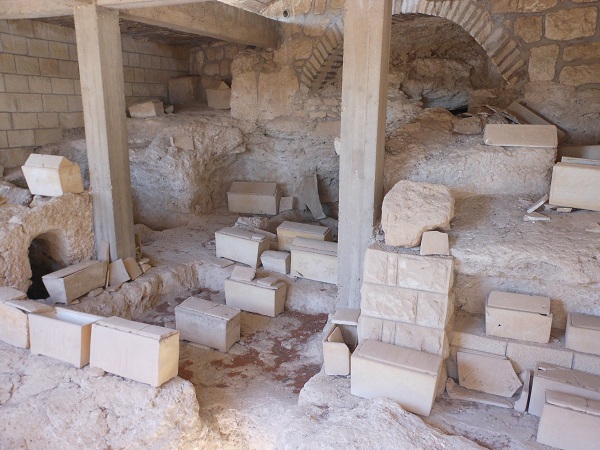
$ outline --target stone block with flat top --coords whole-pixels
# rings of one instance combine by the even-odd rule
[[[261,254],[261,261],[264,269],[266,270],[275,272],[283,274],[288,274],[290,270],[290,264],[291,258],[290,253],[281,251],[268,250]]]
[[[287,285],[284,281],[279,281],[272,285],[259,284],[258,280],[250,281],[238,281],[226,278],[224,287],[225,291],[226,304],[241,310],[268,316],[275,317],[284,310],[287,291]]]
[[[436,397],[439,377],[442,369],[442,358],[438,356],[376,341],[367,340],[358,346],[351,358],[351,394],[368,399],[380,397],[387,397],[398,402],[405,410],[421,415],[428,416]]]
[[[525,295],[506,292],[493,291],[488,296],[485,307],[486,327],[486,335],[542,343],[547,343],[549,340],[553,315],[550,312],[550,299],[546,297]]]
[[[309,279],[326,283],[337,284],[337,272],[338,268],[337,249],[338,244],[334,242],[321,241],[299,237],[296,237],[291,247],[291,267],[290,274],[294,276]]]
[[[278,214],[278,209],[281,196],[281,192],[278,188],[276,183],[270,182],[233,182],[228,193],[228,207],[230,211],[239,213],[252,214],[259,214],[274,215]]]
[[[93,324],[90,357],[90,366],[99,368],[113,374],[158,387],[178,375],[179,353],[179,332],[171,329],[128,320],[117,317],[109,317]]]
[[[23,174],[32,195],[53,196],[59,196],[68,193],[72,193],[76,194],[84,191],[83,183],[79,165],[70,161],[66,157],[55,155],[31,154],[22,168]]]
[[[92,324],[105,318],[99,316],[57,307],[54,311],[30,314],[29,318],[30,334],[30,346],[32,354],[39,354],[66,362],[80,368],[88,364],[90,359],[90,347]]]
[[[224,228],[215,232],[216,254],[217,258],[223,258],[239,262],[246,264],[255,269],[260,265],[260,257],[264,251],[269,250],[270,246],[269,240],[263,236],[259,234],[237,228]]]
[[[239,309],[194,297],[190,297],[175,308],[176,329],[179,331],[181,339],[215,348],[222,352],[227,352],[232,345],[240,339],[241,313]]]
[[[290,250],[293,242],[296,237],[300,237],[323,241],[332,241],[332,233],[330,228],[318,225],[315,225],[286,221],[277,227],[278,247],[280,251],[285,250]]]
[[[600,355],[600,317],[573,313],[570,313],[567,318],[566,339],[565,347],[579,352],[590,353],[596,355]]]

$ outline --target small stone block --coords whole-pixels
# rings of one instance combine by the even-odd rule
[[[80,368],[88,364],[90,359],[90,347],[92,324],[103,319],[103,317],[57,307],[54,311],[29,315],[31,353],[43,355],[66,362]]]
[[[247,311],[271,317],[275,317],[284,310],[287,291],[287,284],[281,281],[272,286],[264,286],[259,284],[255,281],[249,282],[238,281],[230,279],[225,279],[225,292],[226,304],[244,311]]]
[[[446,255],[446,256],[450,254],[449,243],[449,239],[447,234],[442,232],[434,231],[429,231],[423,233],[420,249],[420,254],[425,256],[426,255]]]
[[[235,265],[233,269],[231,276],[231,280],[242,281],[251,281],[255,278],[256,274],[256,270],[252,268],[248,267],[239,266]]]
[[[283,274],[288,274],[290,270],[290,264],[291,258],[290,253],[281,251],[268,250],[261,254],[261,262],[265,270],[266,270]]]
[[[570,313],[567,318],[566,339],[565,347],[572,350],[596,355],[600,355],[600,317],[573,313]]]
[[[127,320],[117,317],[110,317],[97,322],[92,325],[92,335],[90,357],[90,365],[101,369],[113,374],[158,387],[176,376],[178,372],[179,356],[179,331]]]
[[[197,298],[190,297],[175,308],[176,328],[180,333],[180,339],[189,341],[215,348],[222,352],[227,352],[233,344],[240,339],[241,313],[239,309]]]
[[[294,208],[294,202],[295,198],[293,197],[282,197],[280,201],[279,210],[281,212],[291,210],[295,209]]]
[[[323,241],[299,237],[295,237],[291,247],[291,263],[290,274],[293,276],[319,281],[325,283],[337,284],[337,272],[338,268],[337,249],[338,244],[334,242]]]
[[[123,260],[123,263],[128,274],[131,280],[134,280],[143,274],[142,270],[136,260],[132,257],[130,257]]]
[[[546,391],[555,391],[599,401],[600,401],[600,376],[599,376],[546,363],[539,363],[535,370],[528,411],[529,413],[539,417],[542,413],[546,399]]]
[[[260,265],[260,257],[264,251],[269,250],[270,244],[269,240],[262,236],[255,233],[237,228],[225,228],[215,232],[216,254],[217,258],[223,258],[239,262],[250,266],[255,269]]]
[[[278,248],[281,251],[285,250],[290,251],[292,243],[296,237],[300,237],[323,241],[332,241],[332,233],[329,227],[286,221],[277,227]]]
[[[109,287],[114,287],[130,280],[131,279],[124,262],[122,259],[120,259],[108,265],[109,277]]]
[[[164,107],[162,102],[157,100],[147,101],[137,103],[130,105],[128,109],[131,118],[146,118],[160,116],[164,115]]]
[[[537,442],[561,449],[589,449],[596,448],[600,439],[600,402],[586,398],[553,391],[546,391],[546,397],[538,427]]]
[[[62,156],[38,154],[31,154],[22,168],[23,173],[30,191],[32,195],[53,196],[51,197],[60,196],[66,193],[72,193],[77,194],[84,191],[83,182],[79,165],[70,161],[66,158]]]
[[[600,211],[600,197],[597,192],[600,192],[600,166],[596,166],[562,163],[557,163],[553,169],[550,193],[550,203],[558,206]]]
[[[345,343],[342,332],[338,326],[332,325],[325,334],[323,341],[323,357],[324,361],[323,365],[324,371],[327,375],[337,375],[346,376],[350,374],[350,350],[347,344]]]
[[[278,188],[276,183],[268,182],[233,182],[229,191],[227,194],[229,211],[248,214],[259,214],[274,215],[278,214],[278,207],[281,196],[281,192]]]
[[[543,343],[549,342],[553,314],[550,313],[550,299],[546,297],[525,295],[505,292],[493,291],[488,296],[485,307],[486,327],[486,334],[492,336]]]
[[[438,378],[441,372],[442,364],[442,358],[438,356],[376,341],[367,340],[358,346],[351,358],[351,394],[368,399],[380,397],[387,397],[397,402],[408,411],[425,416],[429,415],[437,393]]]
[[[556,125],[526,125],[504,124],[487,124],[484,133],[484,141],[485,145],[504,146],[537,147],[558,147],[558,137]]]
[[[92,260],[88,260],[43,276],[42,279],[43,283],[54,302],[69,304],[74,300],[86,294],[92,290],[105,285],[107,270],[107,266],[106,262]]]
[[[256,280],[256,284],[263,286],[273,286],[279,282],[280,278],[276,276],[267,276],[269,277],[260,278]]]

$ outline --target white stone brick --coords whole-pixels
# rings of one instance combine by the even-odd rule
[[[445,329],[449,322],[454,312],[454,294],[440,294],[420,291],[418,295],[418,299],[416,321],[417,325],[434,328]]]
[[[573,355],[573,351],[566,351],[561,348],[553,347],[546,347],[538,345],[513,342],[508,342],[506,355],[512,362],[516,372],[519,373],[525,370],[529,369],[533,370],[538,362],[545,362],[568,368],[572,367]]]
[[[177,376],[179,359],[179,333],[175,330],[127,320],[117,317],[109,317],[93,324],[90,357],[90,366],[99,368],[107,372],[157,387]]]
[[[596,355],[600,355],[600,317],[580,314],[570,313],[567,318],[566,339],[565,347],[579,352],[590,353]]]
[[[361,312],[367,316],[407,323],[415,323],[417,311],[417,302],[419,291],[391,286],[387,286],[368,283],[363,283],[361,290]]]
[[[449,354],[449,343],[445,331],[437,329],[414,325],[410,324],[396,323],[394,344],[404,347],[442,356],[445,359]]]
[[[370,399],[380,397],[387,397],[398,402],[405,410],[418,414],[428,416],[436,397],[438,380],[442,365],[442,358],[425,353],[375,341],[368,340],[358,346],[351,358],[351,393],[357,396]]]
[[[103,319],[103,317],[56,307],[55,311],[29,315],[31,353],[43,355],[69,363],[78,368],[88,365],[90,358],[90,345],[92,324]]]
[[[222,352],[227,352],[233,344],[240,339],[241,313],[239,309],[197,298],[190,297],[175,308],[176,328],[180,333],[180,338],[186,340],[217,349]]]

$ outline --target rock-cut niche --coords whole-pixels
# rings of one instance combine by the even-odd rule
[[[500,88],[503,84],[502,76],[483,48],[463,28],[447,19],[416,14],[393,16],[390,52],[390,63],[389,80],[392,87],[402,91],[411,98],[422,102],[425,108],[441,107],[456,113],[465,112],[468,106],[469,94],[473,90]]]
[[[27,293],[28,297],[32,299],[45,299],[49,296],[42,280],[42,276],[46,275],[65,267],[65,265],[67,251],[66,242],[60,230],[53,230],[37,236],[30,244],[28,253],[29,261],[32,273],[30,286]]]

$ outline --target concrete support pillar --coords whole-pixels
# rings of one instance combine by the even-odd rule
[[[101,241],[109,241],[112,260],[135,256],[135,251],[129,158],[126,121],[121,40],[118,11],[111,10],[91,5],[74,9],[74,14],[87,149],[93,204],[96,245]]]
[[[383,165],[384,161],[387,97],[392,7],[392,0],[347,0],[344,27],[344,54],[342,98],[340,168],[339,239],[339,267],[338,274],[339,296],[350,307],[359,307],[364,253],[372,238],[373,225],[380,212],[383,194]]]

